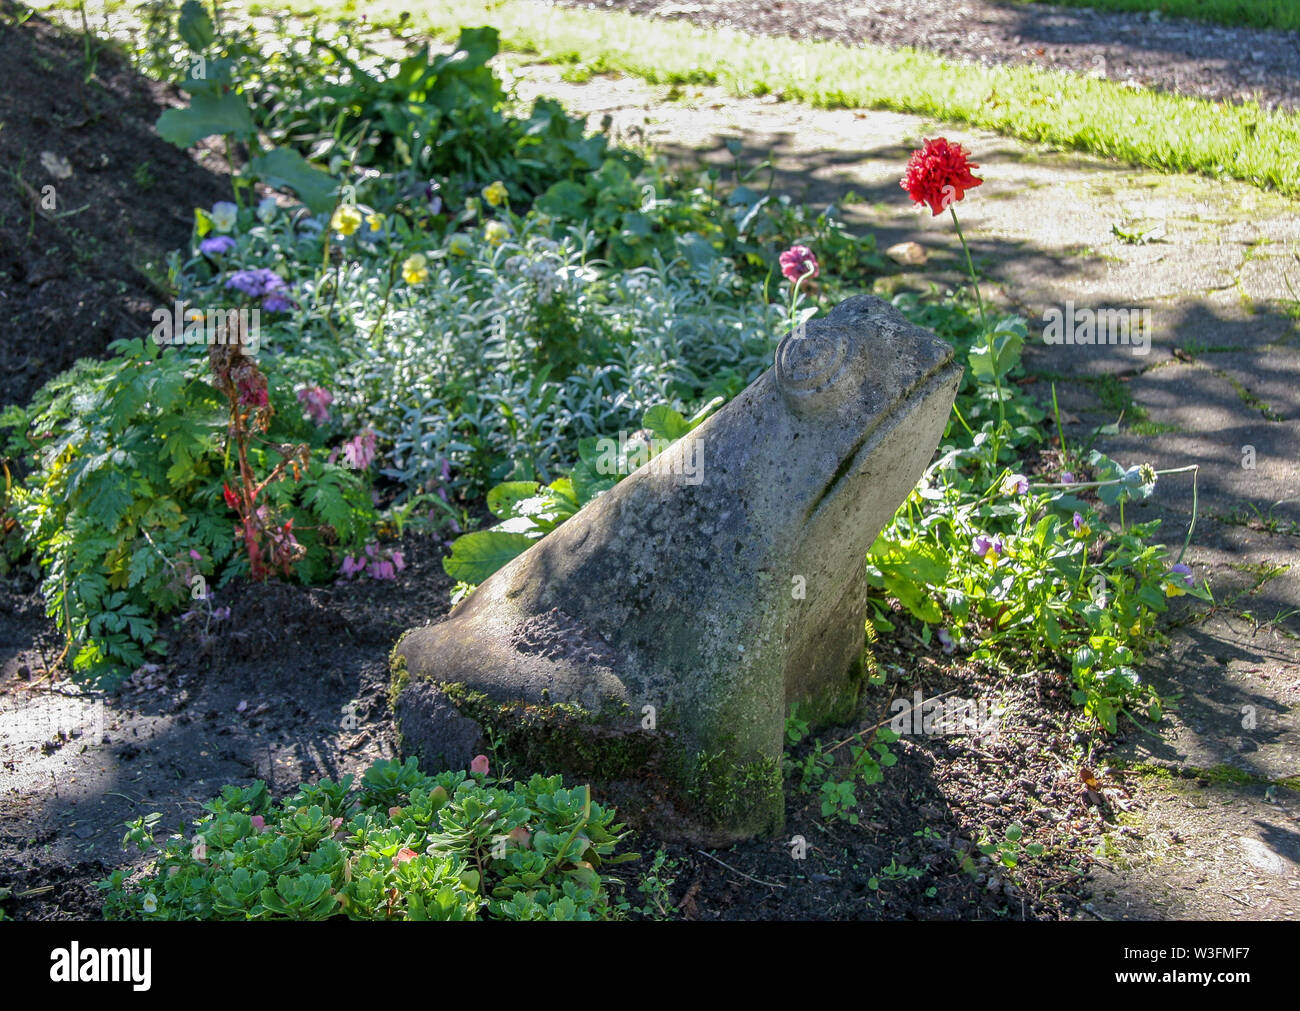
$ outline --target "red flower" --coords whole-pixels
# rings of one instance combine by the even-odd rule
[[[235,491],[227,484],[223,482],[223,496],[226,504],[233,510],[239,511],[240,507],[240,501]]]
[[[944,138],[926,139],[922,148],[914,151],[909,160],[905,177],[899,182],[916,204],[928,204],[936,217],[954,203],[963,199],[966,191],[982,184],[983,180],[972,175],[971,170],[980,166],[969,161],[969,153],[959,144],[950,143]]]
[[[812,279],[819,275],[819,266],[816,258],[811,249],[802,245],[794,245],[779,255],[779,262],[784,276],[793,283],[797,282],[806,275]]]
[[[257,408],[265,407],[269,404],[266,380],[258,372],[251,375],[240,376],[237,383],[239,401],[241,405]]]

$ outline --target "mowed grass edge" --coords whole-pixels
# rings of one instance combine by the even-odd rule
[[[1257,104],[1227,105],[1127,87],[1110,81],[1033,68],[958,63],[915,50],[801,41],[609,12],[550,7],[527,0],[501,0],[488,4],[463,0],[381,0],[377,3],[291,3],[296,12],[335,16],[367,15],[372,22],[391,21],[410,10],[414,27],[442,39],[452,39],[462,25],[492,24],[500,30],[503,47],[555,62],[582,65],[596,72],[620,71],[654,83],[716,85],[737,96],[779,95],[822,108],[876,108],[918,114],[1161,170],[1233,178],[1292,196],[1300,195],[1300,116],[1261,109]]]
[[[1300,4],[1293,0],[1010,0],[1017,4],[1050,4],[1069,7],[1087,7],[1110,12],[1145,12],[1158,11],[1163,16],[1177,17],[1216,23],[1231,26],[1279,30],[1300,30]]]

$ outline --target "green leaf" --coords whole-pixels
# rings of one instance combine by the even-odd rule
[[[254,134],[254,125],[245,101],[233,92],[216,95],[204,92],[192,96],[191,103],[187,108],[166,110],[160,115],[155,127],[160,137],[181,148],[188,148],[211,135],[230,135],[240,139],[248,139]]]
[[[182,7],[177,26],[179,35],[193,51],[200,52],[208,48],[216,38],[212,21],[201,3],[196,0],[186,0]]]
[[[643,419],[643,426],[651,431],[656,438],[672,442],[691,431],[691,426],[679,412],[664,403],[652,407],[645,412]]]
[[[487,507],[492,514],[502,519],[509,519],[520,515],[517,508],[519,502],[537,496],[541,487],[536,481],[511,481],[496,485],[487,494]]]
[[[333,208],[337,183],[329,174],[311,165],[297,152],[289,148],[276,148],[249,161],[246,169],[247,173],[256,177],[272,189],[287,188],[293,190],[313,213],[322,214],[328,212]]]
[[[980,382],[993,382],[995,377],[1004,378],[1018,363],[1025,338],[1013,331],[997,331],[985,341],[972,346],[969,353],[969,360],[972,372]]]
[[[490,530],[475,532],[461,536],[453,543],[451,555],[443,560],[443,568],[452,578],[472,584],[479,584],[535,543],[535,539],[523,534]]]
[[[499,33],[496,28],[488,26],[481,27],[465,27],[461,29],[457,43],[457,52],[453,55],[460,58],[456,63],[458,69],[470,69],[484,66],[499,50]]]
[[[542,212],[557,218],[572,220],[578,220],[586,217],[587,197],[586,190],[580,185],[571,181],[563,180],[552,185],[536,202],[535,206]]]
[[[1048,613],[1045,618],[1044,623],[1044,629],[1045,637],[1050,645],[1055,649],[1059,647],[1062,635],[1062,630],[1058,621],[1054,615]]]
[[[719,254],[705,238],[697,233],[687,233],[676,238],[676,243],[679,253],[686,258],[688,264],[693,272],[699,274],[706,274],[710,271],[712,263],[718,258]]]
[[[579,506],[584,505],[599,494],[612,488],[617,482],[617,475],[602,475],[596,471],[594,463],[582,458],[575,466],[570,476]]]

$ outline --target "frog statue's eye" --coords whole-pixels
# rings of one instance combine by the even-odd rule
[[[856,350],[850,328],[816,320],[806,328],[798,328],[783,339],[777,349],[775,357],[776,379],[788,406],[798,415],[830,408],[840,403],[858,384],[853,380],[861,370],[852,366]]]

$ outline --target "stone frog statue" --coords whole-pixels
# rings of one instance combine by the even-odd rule
[[[575,767],[584,774],[617,778],[651,767],[698,836],[720,842],[780,831],[784,814],[780,766],[785,718],[794,703],[815,725],[851,718],[861,691],[866,610],[865,556],[875,537],[922,475],[944,431],[961,375],[948,345],[873,296],[858,296],[781,340],[773,366],[729,404],[647,466],[638,469],[480,585],[446,620],[408,632],[393,650],[398,679],[396,714],[407,751],[436,751],[425,733],[429,690],[446,692],[466,716],[491,723],[498,739],[512,741],[544,773]]]

